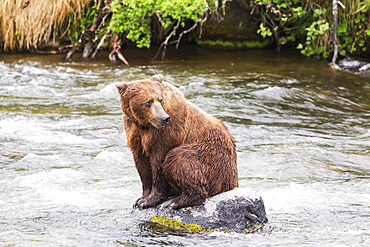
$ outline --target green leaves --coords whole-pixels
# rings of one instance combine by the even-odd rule
[[[152,35],[151,24],[154,17],[158,18],[159,25],[162,27],[164,32],[168,32],[176,23],[183,27],[185,26],[185,20],[191,20],[195,22],[200,22],[203,14],[209,7],[206,1],[202,0],[114,0],[111,5],[113,16],[109,28],[116,33],[128,32],[127,38],[136,43],[139,48],[145,47],[149,48],[151,44],[151,39]],[[214,1],[208,1],[210,2],[214,4]]]
[[[333,52],[333,43],[332,39],[333,33],[332,21],[333,16],[332,11],[332,1],[327,1],[321,0],[317,1],[285,0],[261,0],[259,1],[253,1],[260,11],[262,21],[257,32],[265,38],[271,36],[275,31],[278,35],[273,35],[279,45],[295,43],[297,49],[301,50],[301,53],[307,56],[318,54],[328,57]],[[339,41],[339,52],[342,56],[350,54],[361,55],[369,54],[368,48],[370,45],[370,28],[368,18],[370,11],[370,0],[340,0],[346,8],[338,7],[338,28],[337,33]]]
[[[316,8],[318,9],[314,9],[313,17],[314,15],[314,17],[318,17],[326,13],[326,8]]]
[[[112,19],[110,23],[109,29],[119,34],[128,31],[127,38],[135,42],[138,47],[150,47],[150,39],[151,35],[150,31],[151,13],[153,13],[154,5],[154,1],[134,0],[115,0],[111,3],[111,7],[113,14]]]
[[[258,33],[264,38],[266,38],[266,36],[272,36],[272,32],[271,32],[270,28],[266,27],[262,22],[260,25],[260,27],[257,31],[257,33]]]

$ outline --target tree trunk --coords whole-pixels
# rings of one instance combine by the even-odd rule
[[[332,60],[330,66],[335,66],[338,55],[338,43],[339,45],[337,33],[338,27],[338,7],[339,1],[337,0],[333,0],[333,5],[332,9],[333,17],[333,46],[334,44],[333,51],[333,55]]]

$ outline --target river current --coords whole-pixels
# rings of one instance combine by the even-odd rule
[[[134,50],[124,52],[132,67],[111,64],[102,52],[98,61],[83,62],[77,55],[72,61],[63,61],[61,56],[34,55],[30,54],[0,55],[0,246],[370,246],[370,78],[330,69],[325,62],[288,53],[278,56],[272,51],[213,51],[181,46],[179,51],[169,51],[167,62],[151,61],[146,52]],[[147,78],[159,73],[163,74],[166,81],[180,88],[186,98],[201,108],[224,121],[237,141],[239,180],[240,188],[251,188],[263,198],[269,222],[261,231],[251,234],[213,232],[200,234],[158,232],[151,229],[145,221],[132,215],[132,204],[141,195],[141,183],[125,138],[116,84]]]

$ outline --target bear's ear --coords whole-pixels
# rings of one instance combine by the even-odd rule
[[[158,74],[154,76],[151,78],[151,80],[160,82],[161,84],[163,80],[163,75],[162,74]]]
[[[123,93],[128,87],[129,86],[125,83],[122,84],[118,85],[116,85],[116,86],[118,90],[119,93]]]

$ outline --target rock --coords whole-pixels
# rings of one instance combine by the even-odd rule
[[[168,207],[169,203],[168,201],[161,204],[156,207],[142,210],[135,209],[133,212],[137,217],[153,223],[152,229],[162,231],[174,231],[197,232],[216,230],[223,231],[231,231],[248,233],[253,232],[260,228],[268,222],[263,201],[261,197],[257,196],[254,192],[247,189],[239,188],[220,194],[208,199],[203,205],[193,207],[183,208],[179,210],[174,210]]]
[[[368,59],[360,58],[344,58],[338,62],[339,69],[344,71],[356,74],[363,75],[369,75],[370,73],[370,62]]]

